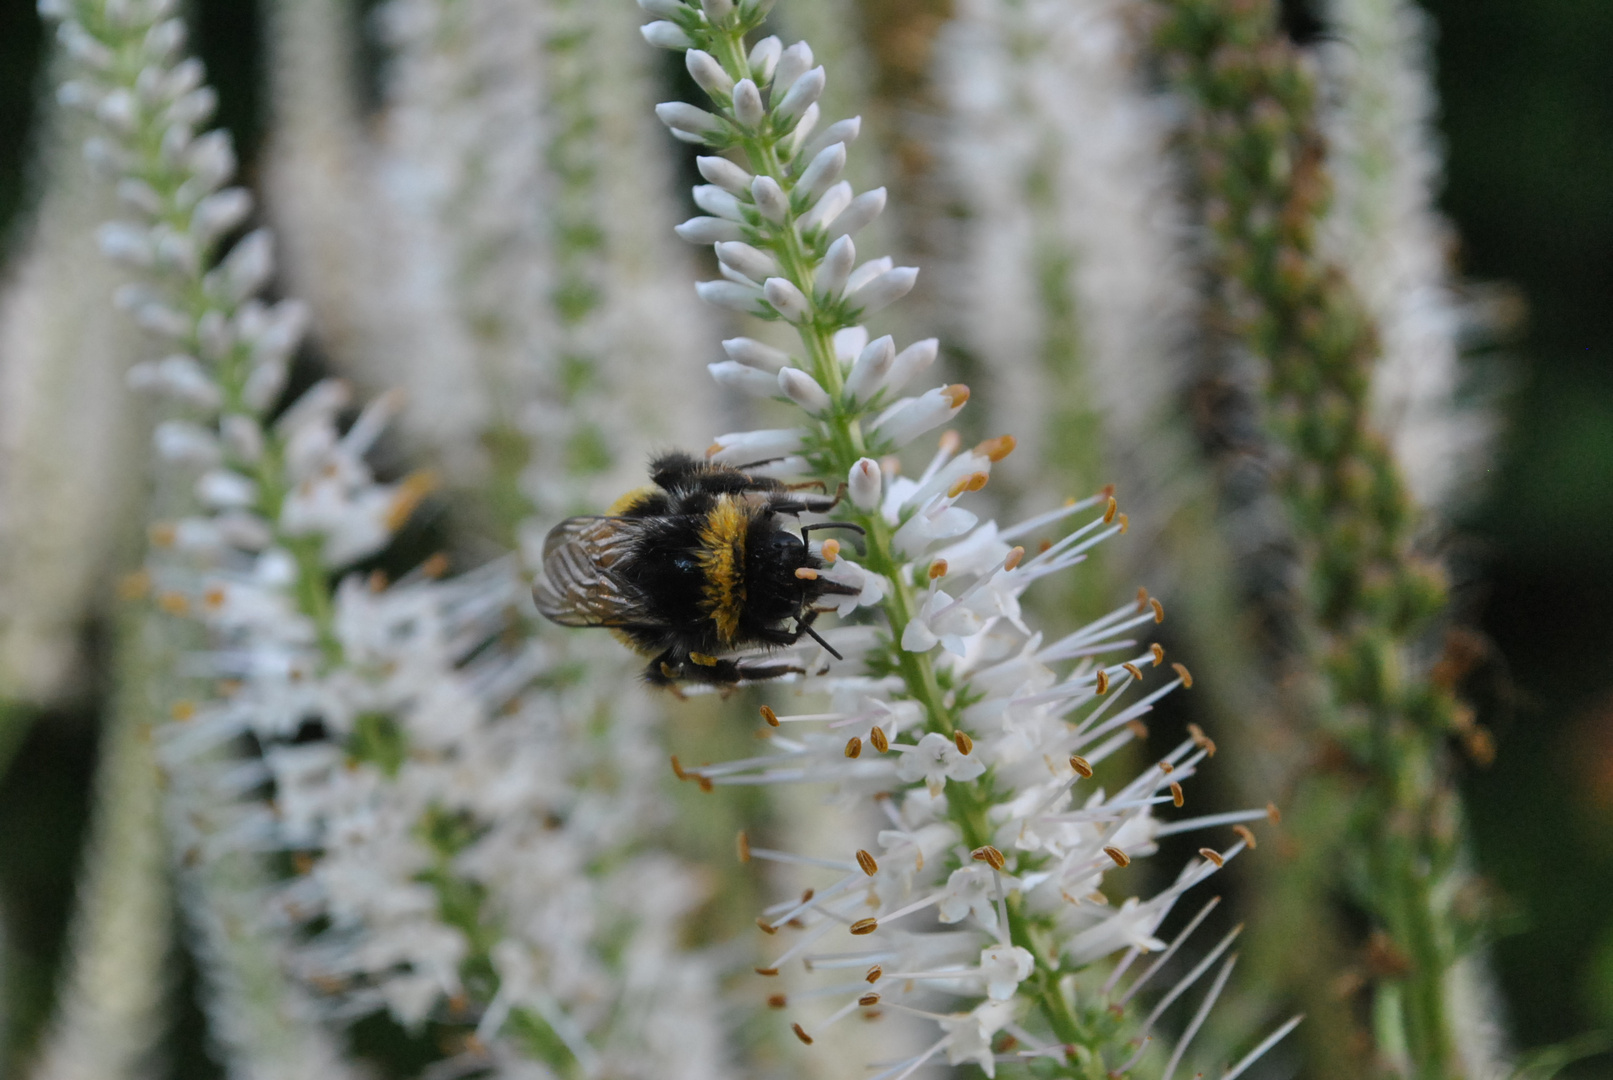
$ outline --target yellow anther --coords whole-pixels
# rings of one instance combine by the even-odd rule
[[[1185,800],[1184,792],[1179,782],[1171,782],[1170,789],[1174,806],[1178,808],[1183,807]]]
[[[1018,444],[1013,436],[1005,434],[982,442],[975,447],[975,452],[986,457],[993,462],[999,462],[1011,454]]]
[[[862,741],[859,737],[853,736],[848,741],[844,750],[844,756],[848,758],[856,758],[860,756],[862,745]]]
[[[948,562],[944,559],[936,559],[930,566],[928,572],[928,576],[930,580],[935,580],[944,576],[948,571]]]
[[[861,936],[873,933],[878,927],[878,921],[874,918],[865,918],[856,921],[849,926],[849,931],[852,935]]]
[[[1084,779],[1090,779],[1093,775],[1093,769],[1088,760],[1079,755],[1072,755],[1069,760],[1070,765],[1077,775]]]
[[[829,563],[833,563],[838,557],[841,547],[840,540],[832,539],[825,540],[821,546],[821,555],[824,560]]]
[[[1225,862],[1224,857],[1213,849],[1207,847],[1199,849],[1199,854],[1215,865],[1218,868],[1224,866]]]
[[[1109,524],[1116,518],[1118,503],[1112,496],[1108,498],[1103,517],[1104,524]]]
[[[1023,558],[1026,550],[1021,546],[1017,546],[1013,548],[1005,559],[1003,566],[1005,571],[1012,571],[1019,565]]]
[[[1242,824],[1234,826],[1233,832],[1240,837],[1250,850],[1257,848],[1257,841],[1255,836],[1251,830]]]
[[[963,384],[953,384],[943,389],[943,394],[948,400],[953,409],[959,409],[969,400],[970,394],[969,388]],[[949,432],[957,441],[961,441],[954,432]]]
[[[1191,688],[1193,684],[1193,677],[1187,668],[1182,663],[1173,663],[1172,666],[1177,675],[1181,680],[1184,688]]]
[[[820,576],[819,572],[815,569],[805,566],[796,568],[794,575],[797,579],[810,581],[817,580]]]
[[[965,732],[960,730],[955,732],[953,740],[957,748],[961,754],[967,756],[972,752],[973,746],[972,738]]]
[[[776,713],[770,706],[762,705],[760,708],[760,713],[763,719],[771,726],[776,727],[780,725],[779,719]]]
[[[878,865],[874,857],[868,851],[859,849],[855,855],[859,866],[867,876],[872,877],[876,875],[878,870]]]
[[[739,831],[736,838],[736,847],[738,858],[741,863],[748,863],[751,859],[751,851],[748,839],[748,834],[744,831]]]
[[[1126,853],[1117,847],[1111,846],[1106,846],[1103,850],[1106,855],[1119,867],[1123,868],[1129,865],[1130,859]]]
[[[889,741],[882,728],[876,725],[871,728],[869,737],[869,741],[879,753],[885,753],[889,748]]]

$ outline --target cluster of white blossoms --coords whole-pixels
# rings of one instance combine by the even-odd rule
[[[255,298],[274,270],[269,235],[252,231],[219,256],[221,240],[248,221],[252,199],[230,183],[236,165],[226,133],[202,133],[216,102],[197,60],[182,58],[185,33],[171,0],[56,0],[45,8],[80,70],[60,95],[104,122],[88,153],[113,175],[129,217],[101,228],[102,249],[137,272],[117,298],[166,353],[130,370],[132,384],[160,395],[167,415],[155,432],[162,518],[151,527],[154,552],[145,575],[159,608],[200,629],[174,675],[193,689],[157,737],[169,781],[169,828],[183,868],[210,887],[185,890],[197,931],[218,939],[204,957],[232,963],[243,938],[263,944],[251,961],[207,975],[220,994],[214,1018],[245,1076],[277,1074],[262,1058],[268,1035],[242,1029],[249,999],[266,1015],[340,1022],[383,1009],[406,1027],[433,1020],[463,1029],[462,1066],[525,1075],[534,1069],[629,1077],[721,1077],[725,1059],[708,964],[680,950],[680,921],[705,898],[700,879],[644,839],[665,814],[650,778],[659,768],[646,707],[588,676],[575,651],[533,638],[520,615],[527,587],[513,558],[450,579],[436,556],[394,582],[352,568],[385,548],[433,485],[425,473],[382,483],[366,460],[400,402],[388,394],[354,413],[344,383],[320,381],[282,409],[289,364],[305,324],[302,305]],[[340,1075],[329,1044],[283,1037],[279,1075]],[[245,854],[262,864],[235,896],[208,869]],[[276,881],[267,857],[289,852],[296,872]],[[290,989],[273,987],[275,968],[293,977]]]
[[[820,875],[802,895],[768,907],[758,925],[780,942],[760,975],[771,978],[795,963],[830,980],[804,993],[773,995],[773,1006],[799,1011],[793,1031],[809,1045],[847,1016],[899,1013],[932,1023],[933,1036],[916,1052],[879,1065],[875,1080],[901,1080],[933,1061],[972,1062],[993,1077],[999,1064],[1040,1060],[1047,1076],[1099,1076],[1139,1064],[1163,1009],[1198,981],[1230,946],[1230,936],[1168,990],[1152,1014],[1136,1019],[1125,1006],[1201,921],[1195,918],[1167,946],[1159,931],[1177,900],[1255,842],[1245,823],[1276,814],[1269,808],[1166,822],[1155,811],[1184,805],[1184,785],[1215,747],[1199,730],[1111,791],[1094,774],[1145,731],[1141,721],[1159,699],[1192,679],[1135,635],[1164,616],[1160,603],[1144,594],[1076,631],[1049,642],[1023,619],[1019,600],[1036,579],[1064,570],[1128,524],[1107,491],[1005,529],[979,519],[963,504],[1014,446],[1006,435],[965,451],[951,432],[917,478],[900,475],[896,452],[955,417],[970,395],[960,384],[903,394],[937,357],[933,339],[899,349],[889,336],[869,340],[862,319],[907,293],[918,272],[882,257],[859,263],[853,235],[881,211],[884,191],[857,193],[839,179],[858,120],[817,126],[825,76],[805,42],[747,41],[772,5],[754,0],[638,0],[657,20],[643,29],[650,44],[681,51],[710,108],[674,101],[656,110],[677,138],[712,149],[696,162],[708,183],[693,191],[703,215],[678,227],[685,240],[713,245],[723,277],[697,287],[705,300],[797,328],[801,357],[744,337],[725,342],[730,359],[711,368],[720,383],[793,402],[803,413],[797,426],[719,436],[708,456],[752,471],[843,484],[843,515],[865,533],[857,561],[837,539],[812,542],[832,578],[861,588],[837,608],[849,621],[822,634],[844,661],[831,663],[824,644],[800,646],[796,661],[813,673],[794,688],[827,701],[799,712],[763,707],[767,752],[741,760],[675,771],[702,784],[829,783],[842,799],[868,799],[883,827],[843,850],[799,853],[761,849],[740,836],[740,854]],[[1161,836],[1203,830],[1207,847],[1159,894],[1112,904],[1102,889],[1105,874],[1155,850]],[[1224,960],[1161,1075],[1171,1076],[1232,969]],[[1236,1076],[1294,1026],[1293,1020],[1222,1075]],[[1123,989],[1120,980],[1140,955],[1166,952]],[[1120,953],[1107,978],[1078,980],[1078,973]]]

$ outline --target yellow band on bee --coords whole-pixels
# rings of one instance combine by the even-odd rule
[[[732,497],[723,494],[708,513],[700,533],[699,563],[703,572],[703,605],[716,625],[720,639],[725,645],[734,642],[738,633],[740,617],[745,601],[744,572],[746,536],[750,519],[744,507]]]

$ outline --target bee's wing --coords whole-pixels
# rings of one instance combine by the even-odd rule
[[[646,618],[642,594],[617,569],[619,562],[629,554],[631,544],[642,531],[646,519],[590,516],[569,518],[558,525],[546,537],[543,555],[543,576],[533,586],[534,599],[541,614],[558,624],[577,627],[645,624]]]

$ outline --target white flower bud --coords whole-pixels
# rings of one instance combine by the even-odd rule
[[[801,429],[763,429],[719,436],[707,453],[708,459],[717,464],[741,465],[788,456],[803,449],[806,432]]]
[[[166,63],[183,48],[186,40],[186,27],[181,19],[167,19],[156,24],[147,31],[142,43],[142,50],[146,57],[157,63]]]
[[[813,415],[819,415],[829,410],[832,404],[832,400],[827,393],[808,373],[793,367],[785,367],[778,372],[777,385],[789,399]]]
[[[708,370],[719,385],[756,397],[772,397],[777,395],[780,388],[778,379],[770,373],[735,361],[731,360],[707,364]]]
[[[187,421],[167,420],[158,424],[153,432],[153,445],[162,461],[211,469],[222,460],[222,448],[216,435],[197,424]]]
[[[812,312],[811,304],[798,287],[786,279],[779,277],[770,277],[763,283],[763,294],[768,302],[787,321],[798,324],[807,320]]]
[[[773,256],[743,242],[723,242],[715,245],[715,252],[720,261],[753,281],[762,282],[779,274],[779,267]]]
[[[813,139],[807,150],[814,156],[826,147],[838,141],[848,146],[855,142],[860,133],[861,121],[860,116],[841,120],[834,123]]]
[[[914,378],[928,369],[936,359],[938,352],[938,339],[930,338],[912,344],[897,354],[892,363],[885,382],[886,387],[893,390],[899,390]]]
[[[674,231],[680,238],[698,245],[705,246],[719,242],[741,240],[745,234],[741,225],[734,221],[719,217],[699,216],[690,219],[675,227]]]
[[[802,116],[808,107],[815,104],[825,88],[826,80],[824,69],[820,66],[804,74],[796,80],[780,102],[772,108],[775,125],[786,126]]]
[[[733,94],[733,109],[735,120],[745,128],[754,130],[762,122],[765,112],[760,92],[755,82],[747,78],[735,84]]]
[[[681,132],[702,138],[721,134],[724,126],[717,116],[684,102],[667,102],[656,105],[655,110],[658,118],[675,133]]]
[[[819,151],[803,172],[794,190],[794,194],[807,200],[814,199],[839,178],[848,158],[845,143],[835,143]]]
[[[203,192],[213,191],[226,182],[234,175],[237,163],[231,139],[227,131],[221,129],[206,133],[192,142],[186,151],[185,166]]]
[[[257,418],[241,414],[231,414],[221,419],[220,428],[223,443],[236,458],[242,461],[255,464],[261,459],[264,447],[264,436],[262,427]]]
[[[762,302],[764,294],[762,289],[752,285],[747,285],[727,280],[700,281],[696,285],[697,295],[706,302],[747,314],[764,314],[767,310]]]
[[[813,67],[813,53],[808,43],[803,40],[783,50],[773,73],[773,101],[776,105],[799,78]]]
[[[881,498],[881,470],[877,462],[869,457],[860,458],[851,468],[848,477],[848,495],[855,506],[866,512],[872,512],[879,506]]]
[[[916,283],[918,267],[897,267],[883,272],[872,280],[855,290],[848,289],[847,303],[865,314],[880,310],[910,292]]]
[[[748,337],[737,337],[722,341],[722,348],[733,361],[755,367],[776,370],[790,362],[789,354]]]
[[[671,21],[660,20],[641,26],[641,33],[647,43],[655,47],[673,50],[686,49],[692,46],[693,42],[679,26]]]
[[[771,80],[783,49],[780,39],[775,35],[761,39],[754,44],[748,57],[748,63],[753,77],[758,84],[765,85]]]
[[[267,229],[258,229],[246,235],[231,250],[222,263],[223,281],[229,299],[236,302],[254,294],[268,281],[274,270],[272,236]]]
[[[833,221],[841,217],[853,201],[851,185],[845,181],[841,181],[828,188],[813,207],[799,219],[798,225],[801,235],[805,236],[812,232],[826,228]]]
[[[210,469],[198,479],[195,490],[198,499],[204,504],[215,509],[239,509],[253,506],[257,498],[257,484],[239,473],[226,469]]]
[[[691,76],[699,86],[712,96],[727,95],[734,89],[734,81],[715,58],[705,51],[691,48],[686,51],[686,68]]]
[[[894,264],[892,259],[888,256],[882,256],[868,261],[857,267],[848,277],[846,288],[847,292],[854,292],[862,288],[881,274],[893,268]]]
[[[840,214],[829,221],[828,226],[834,234],[848,234],[856,232],[872,223],[878,217],[885,207],[887,194],[885,188],[881,187],[864,193],[849,201]]]
[[[894,343],[891,336],[886,335],[869,343],[859,354],[845,383],[845,392],[848,399],[863,402],[870,400],[882,388],[895,357]]]
[[[133,266],[148,267],[154,262],[155,256],[149,230],[141,226],[125,222],[108,222],[96,229],[96,238],[101,251],[110,258]]]
[[[95,109],[97,117],[110,126],[124,133],[132,133],[138,123],[140,111],[138,103],[131,91],[124,88],[117,88],[103,95],[97,103]]]
[[[217,93],[209,86],[203,85],[191,90],[177,98],[164,112],[164,119],[171,124],[180,125],[193,129],[211,119],[217,109]]]
[[[827,301],[836,299],[845,286],[856,257],[855,247],[850,237],[843,236],[830,245],[814,277],[814,293],[817,298]]]
[[[664,19],[672,19],[689,10],[681,0],[638,0],[638,6],[647,14]]]
[[[766,219],[776,224],[783,223],[789,212],[789,200],[776,180],[769,176],[759,175],[752,181],[751,194],[757,209]]]
[[[745,217],[742,205],[735,195],[715,185],[697,185],[692,190],[693,198],[697,206],[711,214],[737,222],[743,222]]]
[[[696,158],[696,165],[702,176],[711,183],[737,196],[748,194],[753,178],[752,174],[725,158],[714,156],[701,156]]]
[[[238,226],[248,217],[252,209],[252,196],[243,188],[234,187],[221,190],[202,199],[192,213],[190,227],[193,236],[202,243],[207,243]]]

